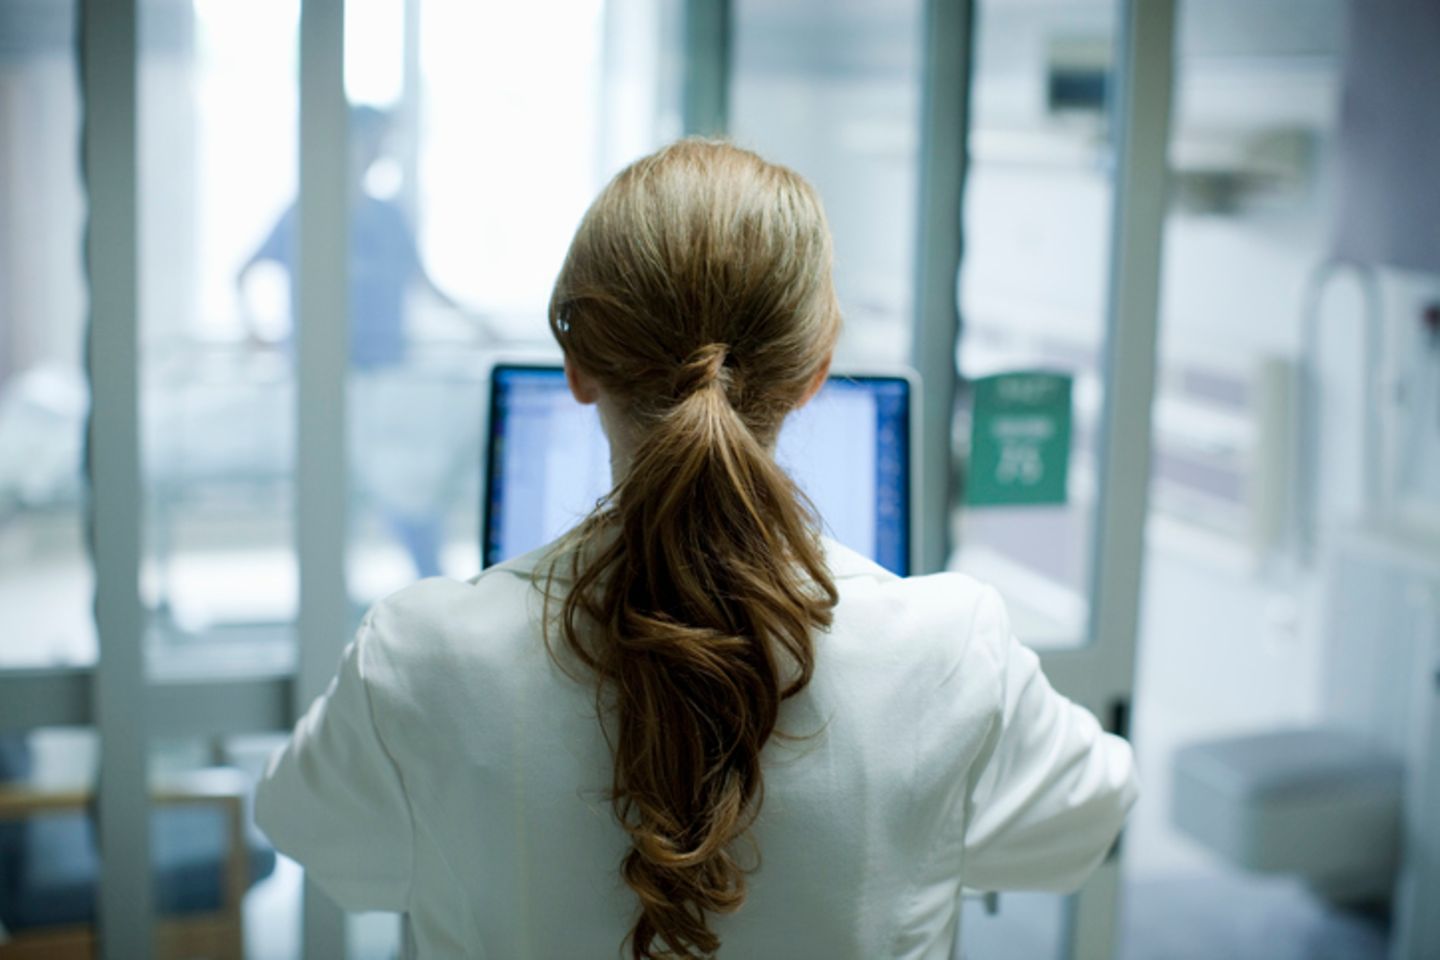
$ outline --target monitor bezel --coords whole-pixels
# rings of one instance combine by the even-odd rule
[[[905,383],[908,433],[905,439],[905,452],[909,477],[904,526],[906,533],[906,575],[916,574],[919,563],[919,486],[922,468],[920,439],[921,385],[918,375],[913,369],[902,367],[847,368],[829,373],[827,380],[853,381],[859,383],[887,381]],[[499,359],[487,369],[485,395],[487,399],[481,426],[485,436],[480,505],[480,558],[482,570],[503,562],[490,558],[493,524],[491,507],[494,491],[494,469],[497,453],[497,433],[492,427],[504,373],[516,372],[563,373],[563,363],[555,359]]]

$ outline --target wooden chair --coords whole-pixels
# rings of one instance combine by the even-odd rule
[[[203,957],[212,960],[243,960],[242,899],[250,885],[273,870],[274,851],[251,849],[245,819],[245,778],[236,770],[215,767],[187,775],[153,794],[152,848],[161,850],[155,864],[156,876],[165,882],[166,858],[173,861],[174,848],[185,843],[184,831],[200,822],[186,811],[202,811],[212,821],[219,818],[225,836],[223,851],[202,851],[199,862],[185,864],[167,882],[191,888],[175,891],[157,896],[156,956],[177,960]],[[9,918],[8,940],[0,941],[0,960],[88,960],[98,952],[93,923],[96,878],[91,877],[88,891],[80,891],[72,881],[66,894],[29,911],[32,917]],[[44,819],[71,821],[63,830],[73,854],[77,835],[86,843],[94,836],[88,829],[93,794],[83,791],[45,791],[14,782],[0,785],[0,828],[11,827],[11,843],[0,843],[0,858],[11,858],[11,864],[0,863],[0,879],[11,882],[11,913],[23,904],[27,874],[15,860],[25,853],[16,849],[15,838],[25,839],[18,827],[40,828]],[[218,902],[196,902],[196,867],[210,874],[200,886],[209,887],[218,879]],[[35,922],[37,913],[59,917],[59,923]],[[87,898],[89,902],[62,904],[57,901]],[[207,833],[218,824],[208,823]]]

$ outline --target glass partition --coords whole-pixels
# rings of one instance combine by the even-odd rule
[[[673,5],[654,0],[572,0],[562,6],[478,5],[458,0],[352,0],[347,9],[346,89],[351,105],[351,143],[355,199],[351,211],[349,427],[350,513],[348,580],[356,611],[421,576],[473,577],[480,569],[479,500],[486,371],[499,355],[557,356],[545,317],[550,290],[576,225],[601,185],[621,166],[653,148],[674,118],[675,105],[658,92],[675,23]]]
[[[1292,400],[1307,290],[1328,253],[1338,189],[1336,162],[1348,5],[1340,0],[1291,0],[1256,5],[1241,0],[1192,0],[1178,6],[1174,115],[1169,143],[1170,203],[1167,209],[1145,579],[1146,598],[1134,707],[1135,746],[1146,789],[1127,829],[1123,955],[1137,957],[1185,950],[1191,929],[1225,931],[1211,952],[1260,955],[1275,950],[1271,924],[1236,923],[1239,902],[1257,918],[1285,913],[1294,944],[1344,943],[1345,956],[1384,956],[1382,915],[1357,919],[1301,892],[1301,885],[1234,871],[1206,854],[1173,823],[1174,783],[1147,771],[1170,770],[1181,747],[1239,732],[1334,724],[1322,705],[1329,625],[1322,625],[1311,602],[1325,588],[1288,558],[1294,498]],[[1323,518],[1339,527],[1353,518],[1361,497],[1364,398],[1361,375],[1367,312],[1359,285],[1337,278],[1322,296],[1322,397],[1311,413],[1324,425]]]
[[[922,3],[918,0],[887,2],[808,0],[735,0],[733,7],[732,74],[730,89],[730,133],[736,142],[797,170],[820,191],[835,238],[836,285],[846,323],[836,362],[841,367],[906,364],[910,353],[918,152]]]
[[[294,670],[298,597],[294,504],[296,423],[294,352],[288,324],[293,278],[285,263],[297,183],[297,52],[299,0],[271,0],[240,5],[213,0],[140,0],[138,65],[140,423],[143,512],[142,598],[148,610],[147,675],[154,684],[287,677]],[[276,737],[230,743],[223,738],[177,737],[165,730],[150,743],[150,813],[158,956],[232,957],[243,940],[248,957],[298,957],[299,884],[250,825],[252,786]],[[208,720],[197,711],[184,719],[202,726]]]
[[[959,361],[963,381],[1017,371],[1056,373],[1071,379],[1070,441],[1056,468],[1065,474],[1062,495],[1042,504],[991,505],[978,495],[986,479],[973,472],[966,476],[953,565],[996,585],[1007,598],[1018,634],[1033,646],[1070,646],[1086,642],[1096,480],[1095,450],[1104,384],[1101,369],[1106,323],[1114,141],[1110,114],[1118,5],[1111,0],[1066,4],[1034,4],[987,0],[977,5],[969,172],[964,205],[966,249],[959,290],[962,330]],[[966,443],[972,435],[975,392],[964,389],[957,434]],[[971,449],[970,464],[978,469],[981,459]]]
[[[286,672],[292,662],[297,580],[294,551],[293,477],[295,431],[293,358],[285,322],[292,278],[270,256],[284,241],[276,226],[290,214],[296,183],[296,45],[299,0],[278,0],[241,6],[203,0],[144,0],[140,5],[139,113],[142,469],[146,515],[142,593],[151,613],[151,669],[156,676],[225,675],[253,669]]]
[[[964,203],[965,258],[959,279],[961,393],[955,431],[962,450],[962,480],[951,565],[994,585],[1004,595],[1014,629],[1024,643],[1037,648],[1077,647],[1088,641],[1096,513],[1098,428],[1102,414],[1116,133],[1112,116],[1120,5],[1112,0],[1060,4],[981,0],[976,5],[969,166]],[[1063,956],[1071,950],[1078,900],[1049,894],[1005,893],[986,911],[978,901],[967,903],[960,947],[966,957],[991,959]],[[1026,406],[1028,391],[1048,384],[1051,400]],[[986,380],[1004,374],[1043,374],[1021,380]],[[1037,484],[1028,494],[1021,491],[1026,475]]]
[[[83,252],[85,201],[80,176],[80,105],[75,49],[76,3],[60,1],[42,4],[0,0],[0,144],[0,292],[0,605],[7,627],[0,639],[0,668],[93,665],[97,652],[92,606],[94,573],[85,547],[83,452],[89,393],[83,358],[86,304]]]

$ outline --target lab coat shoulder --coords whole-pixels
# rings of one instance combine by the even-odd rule
[[[355,640],[344,649],[336,676],[298,722],[288,742],[271,759],[255,794],[255,821],[277,849],[304,865],[310,877],[340,905],[349,910],[405,911],[409,902],[414,860],[414,824],[402,772],[380,731],[369,681],[372,619],[367,616]]]
[[[370,611],[365,655],[377,725],[383,737],[397,748],[403,764],[426,770],[427,765],[447,763],[449,744],[468,743],[480,750],[479,740],[486,740],[492,752],[513,726],[513,712],[527,709],[527,691],[543,688],[558,671],[537,628],[545,614],[544,580],[537,583],[530,570],[505,565],[491,568],[469,582],[435,578],[419,582],[383,600]]]
[[[543,599],[529,575],[497,566],[468,582],[437,578],[420,581],[378,602],[368,614],[370,656],[376,682],[387,684],[405,679],[440,679],[461,660],[468,666],[482,667],[487,661],[502,667],[518,645],[530,645]]]
[[[827,542],[827,558],[841,598],[836,614],[837,624],[871,650],[899,661],[926,678],[924,686],[964,687],[964,698],[946,701],[949,706],[963,705],[968,713],[993,709],[999,704],[994,692],[1000,638],[993,623],[981,622],[980,611],[993,600],[994,590],[961,571],[900,578],[867,558],[838,544]]]
[[[336,676],[303,716],[285,747],[272,757],[256,795],[255,820],[278,849],[303,864],[316,883],[347,910],[405,911],[410,898],[415,850],[415,826],[410,795],[431,750],[416,748],[445,738],[428,736],[447,723],[455,703],[477,703],[475,684],[485,681],[487,660],[500,671],[519,644],[533,643],[530,578],[498,567],[470,583],[435,578],[419,582],[375,604],[342,654]]]
[[[544,651],[544,643],[537,643],[537,627],[545,613],[548,565],[554,547],[546,547],[489,568],[467,582],[437,577],[417,582],[381,600],[370,610],[368,644],[372,683],[388,706],[440,702],[474,700],[462,691],[490,678],[510,678],[516,665],[536,660]],[[567,584],[558,578],[550,591],[559,598]]]
[[[859,619],[863,636],[884,636],[907,665],[906,687],[930,704],[921,727],[927,768],[946,770],[967,780],[962,859],[965,886],[981,890],[1072,890],[1079,886],[1110,849],[1138,792],[1132,752],[1127,742],[1104,732],[1092,714],[1053,690],[1041,669],[1038,656],[1018,641],[998,591],[963,573],[951,572],[901,579],[843,548],[831,549],[832,565],[852,627]]]
[[[1093,714],[1054,690],[1041,670],[1038,656],[1015,637],[1002,599],[993,588],[983,587],[971,629],[972,665],[988,659],[993,676],[994,707],[988,736],[975,766],[965,838],[965,885],[973,889],[1070,891],[1079,887],[1111,848],[1139,791],[1132,751],[1127,741],[1103,731]]]

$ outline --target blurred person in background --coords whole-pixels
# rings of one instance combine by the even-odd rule
[[[384,155],[391,126],[389,113],[363,104],[350,109],[348,310],[351,414],[350,453],[362,495],[372,501],[409,556],[420,578],[439,575],[443,523],[441,494],[453,456],[425,441],[424,426],[413,422],[407,395],[416,378],[406,376],[407,345],[406,308],[409,295],[418,288],[454,315],[467,318],[483,336],[488,333],[481,318],[465,310],[432,280],[421,259],[414,231],[400,204],[367,190],[367,178]],[[237,284],[251,342],[265,347],[273,344],[258,328],[246,294],[256,269],[267,262],[283,268],[290,282],[292,320],[296,315],[294,293],[298,254],[297,205],[292,202],[238,273]]]

